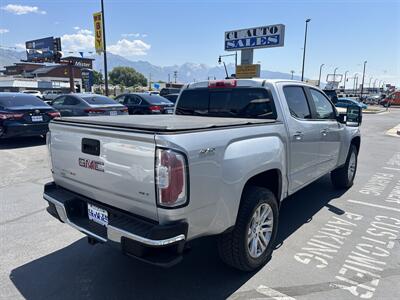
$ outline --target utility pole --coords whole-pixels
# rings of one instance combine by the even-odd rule
[[[290,71],[291,73],[291,80],[293,80],[294,76],[294,72],[296,71],[292,70]]]
[[[177,83],[177,77],[178,71],[174,71],[174,82]]]
[[[168,83],[170,83],[171,82],[170,77],[170,73],[168,73]]]
[[[363,74],[361,86],[361,90],[360,97],[361,99],[363,94],[364,80],[365,76],[365,72],[367,61],[364,61]]]
[[[104,50],[103,54],[104,58],[104,70],[105,74],[104,78],[105,86],[105,95],[107,96],[109,95],[108,82],[107,60],[106,45],[105,25],[105,24],[104,5],[103,0],[101,0],[101,4],[102,22],[103,40],[103,44]]]
[[[149,91],[151,91],[151,73],[149,73]]]
[[[318,87],[320,87],[321,77],[322,71],[322,67],[323,69],[324,64],[322,64],[320,65],[319,76],[318,83]]]
[[[305,61],[306,49],[307,33],[308,27],[308,23],[312,20],[310,19],[306,19],[305,24],[306,22],[305,31],[304,44],[303,53],[303,57],[302,70],[301,81],[304,81],[304,71]]]

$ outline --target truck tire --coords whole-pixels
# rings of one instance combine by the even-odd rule
[[[218,241],[218,247],[220,256],[223,261],[230,266],[243,271],[253,271],[264,265],[269,259],[273,250],[274,242],[277,232],[279,211],[277,201],[273,193],[269,190],[265,188],[254,186],[250,186],[244,190],[241,201],[236,223],[232,231],[221,235]]]
[[[353,184],[357,168],[357,163],[358,153],[357,149],[355,145],[351,144],[347,158],[346,162],[343,166],[336,169],[331,172],[331,180],[334,186],[339,189],[345,189],[350,188]]]

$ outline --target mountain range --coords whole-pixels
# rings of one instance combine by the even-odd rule
[[[108,71],[111,71],[114,67],[123,66],[131,67],[142,74],[147,78],[151,77],[151,81],[168,81],[169,77],[171,81],[174,81],[174,72],[177,71],[177,82],[183,83],[211,79],[215,78],[220,79],[226,77],[223,65],[213,66],[209,66],[205,64],[198,64],[188,62],[180,65],[166,66],[159,66],[151,64],[150,62],[141,60],[133,61],[119,55],[109,53],[107,54],[108,66]],[[0,68],[18,62],[22,59],[26,59],[25,51],[17,51],[9,49],[4,49],[0,48]],[[266,70],[261,70],[261,78],[274,79],[291,79],[291,74]],[[103,56],[96,55],[90,58],[95,58],[93,68],[98,71],[103,71]],[[234,64],[227,64],[228,75],[234,73]],[[294,79],[299,79],[299,76],[294,76]]]

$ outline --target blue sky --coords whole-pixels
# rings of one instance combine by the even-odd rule
[[[107,33],[107,42],[110,51],[133,60],[146,60],[154,64],[165,66],[189,62],[216,65],[219,54],[224,54],[223,44],[224,32],[228,30],[282,23],[286,25],[285,47],[279,48],[255,50],[254,62],[260,61],[263,69],[300,74],[304,33],[304,19],[310,18],[305,77],[317,79],[320,64],[324,63],[323,78],[335,68],[339,67],[338,72],[362,73],[362,62],[367,59],[366,83],[372,77],[378,79],[400,85],[400,0],[384,1],[332,1],[288,1],[241,1],[233,0],[151,1],[105,0]],[[80,0],[60,1],[56,0],[34,1],[0,0],[0,46],[19,47],[27,40],[49,36],[61,36],[63,50],[80,51],[93,51],[93,28],[92,13],[100,10],[100,0]]]

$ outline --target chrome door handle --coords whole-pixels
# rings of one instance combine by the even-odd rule
[[[329,132],[328,129],[323,129],[322,131],[321,129],[321,133],[323,136],[327,136],[328,132]]]
[[[292,136],[297,140],[301,140],[303,136],[303,133],[299,131],[296,131],[294,135]]]

